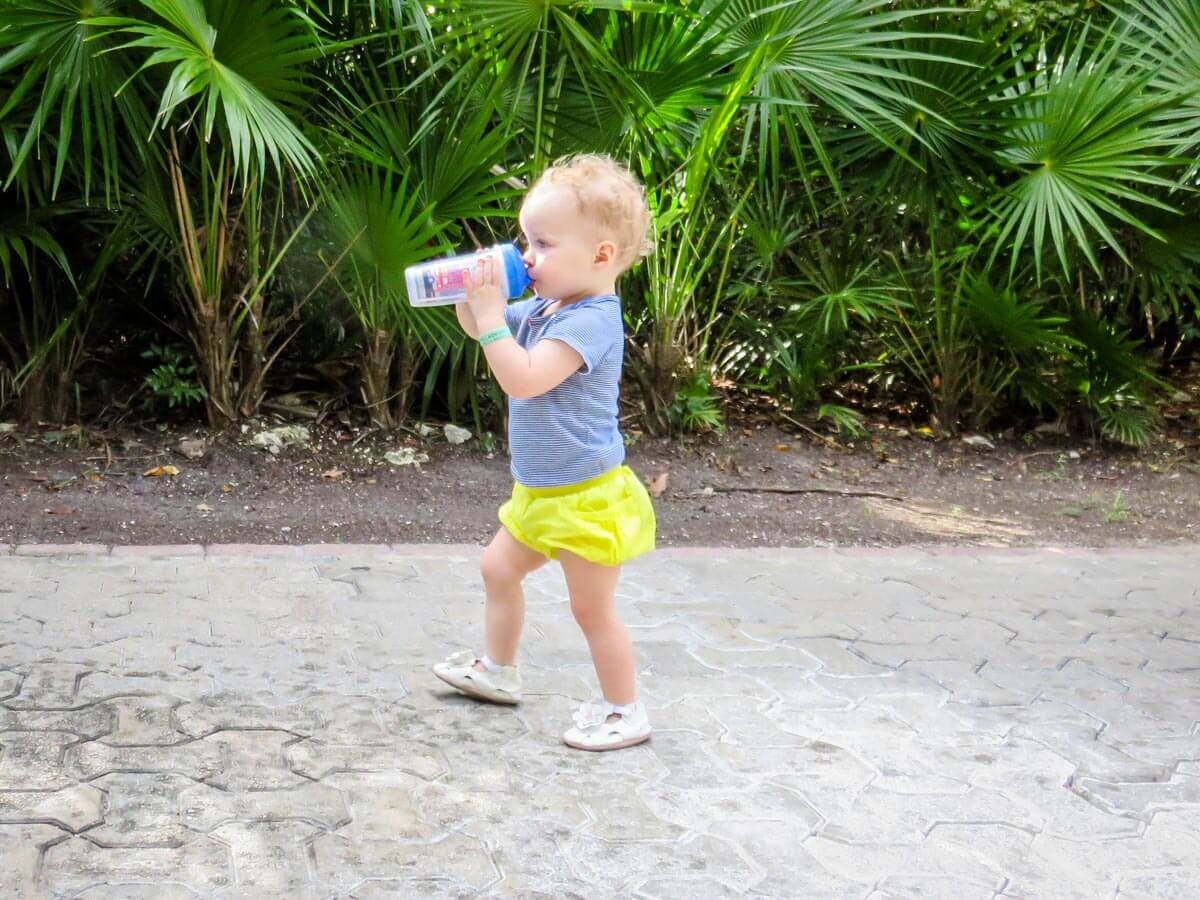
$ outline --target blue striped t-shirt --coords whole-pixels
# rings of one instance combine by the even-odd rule
[[[571,304],[548,316],[540,314],[552,301],[537,296],[508,305],[505,320],[518,343],[528,351],[541,339],[563,340],[583,357],[584,365],[555,387],[541,395],[525,399],[510,397],[508,431],[513,479],[528,487],[548,487],[574,484],[601,475],[624,461],[625,450],[618,424],[618,396],[623,363],[624,333],[620,299],[615,295],[598,295]]]

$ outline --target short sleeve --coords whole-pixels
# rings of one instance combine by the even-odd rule
[[[611,303],[584,306],[559,313],[552,317],[541,338],[560,340],[578,352],[584,361],[583,371],[588,373],[605,358],[612,348],[623,340],[623,328],[619,313],[619,306]]]
[[[508,304],[505,308],[505,322],[511,332],[516,335],[522,321],[529,315],[538,298],[537,296]]]

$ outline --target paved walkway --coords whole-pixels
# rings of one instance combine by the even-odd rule
[[[475,547],[336,548],[17,548],[0,556],[0,897],[168,898],[611,897],[949,898],[1194,898],[1200,895],[1200,551],[1196,548],[1087,551],[662,551],[629,567],[619,601],[638,648],[641,688],[657,730],[650,743],[618,754],[584,754],[561,746],[558,735],[595,684],[584,642],[571,619],[557,567],[531,579],[523,664],[528,700],[516,710],[477,704],[450,692],[427,671],[430,664],[479,634],[482,604]]]

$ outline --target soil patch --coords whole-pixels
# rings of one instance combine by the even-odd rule
[[[1176,421],[1171,435],[1140,451],[1096,446],[1055,433],[972,444],[958,438],[940,439],[890,424],[874,424],[868,438],[835,444],[798,429],[760,422],[733,423],[725,433],[667,442],[642,436],[630,443],[627,461],[639,475],[662,490],[656,498],[660,546],[786,546],[935,544],[1104,546],[1200,540],[1200,417],[1194,409]],[[447,441],[440,426],[426,436],[308,425],[309,445],[286,447],[274,455],[252,443],[253,436],[282,422],[265,421],[222,435],[191,429],[101,431],[0,426],[0,542],[78,542],[112,544],[228,543],[485,543],[497,528],[496,509],[511,488],[504,452],[486,452],[475,437],[458,446]],[[397,465],[387,460],[394,459],[429,457],[419,464]]]

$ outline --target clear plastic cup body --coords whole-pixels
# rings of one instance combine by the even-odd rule
[[[473,268],[481,258],[489,257],[495,260],[502,293],[510,300],[520,297],[530,283],[519,249],[513,243],[505,243],[472,253],[446,258],[430,260],[406,268],[405,275],[410,305],[417,307],[424,307],[455,304],[466,300],[468,281],[465,271]]]

